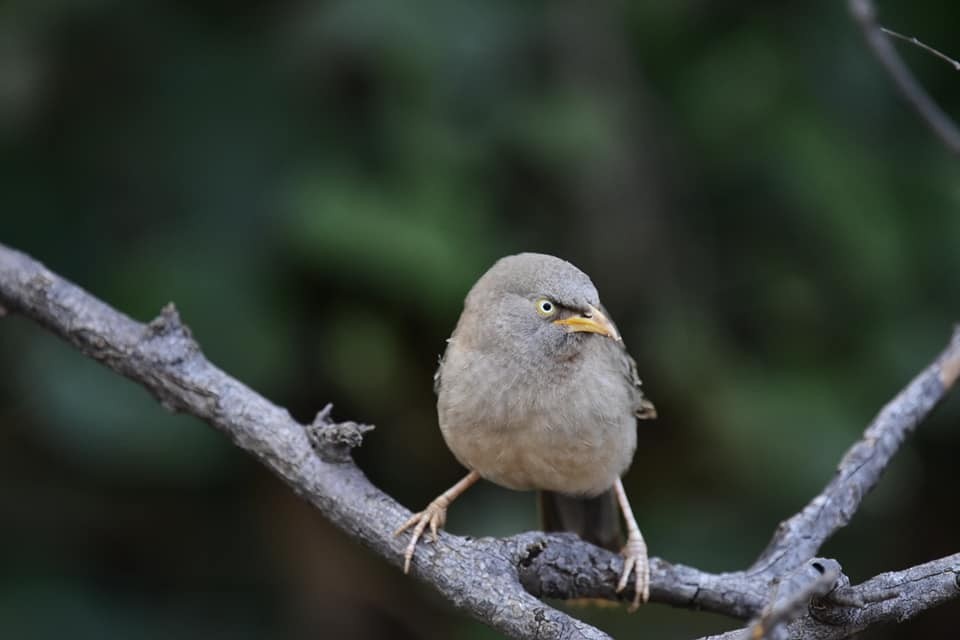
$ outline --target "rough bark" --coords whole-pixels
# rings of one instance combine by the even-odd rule
[[[145,387],[164,407],[200,418],[227,435],[238,446],[253,455],[341,529],[399,567],[405,541],[391,534],[411,513],[369,481],[348,454],[372,427],[351,422],[332,423],[328,405],[310,425],[301,425],[283,410],[208,362],[171,304],[146,325],[130,319],[24,254],[0,245],[0,309],[34,320],[73,345],[77,350]],[[805,509],[782,524],[767,549],[749,570],[715,575],[655,558],[651,559],[651,599],[656,602],[723,613],[743,620],[754,619],[751,628],[722,636],[842,638],[878,622],[907,619],[960,594],[960,553],[899,572],[883,574],[852,587],[835,561],[813,557],[826,538],[849,521],[900,445],[954,384],[960,372],[960,332],[956,332],[944,352],[885,407],[840,463],[837,475]],[[442,532],[437,543],[419,545],[411,573],[434,587],[455,606],[513,638],[607,638],[605,633],[545,604],[538,597],[560,598],[595,597],[630,601],[633,592],[613,593],[622,564],[621,557],[564,534],[526,533],[502,539],[469,539]]]

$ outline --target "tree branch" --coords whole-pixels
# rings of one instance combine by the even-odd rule
[[[208,362],[171,304],[158,317],[145,326],[118,312],[25,255],[0,245],[0,305],[34,319],[76,347],[79,351],[145,387],[164,407],[199,417],[230,437],[235,444],[253,455],[340,528],[398,566],[405,543],[391,533],[410,513],[373,485],[352,462],[325,462],[344,458],[334,445],[315,456],[304,428],[286,412]],[[524,591],[518,583],[515,551],[507,541],[485,540],[471,541],[445,533],[437,544],[418,548],[414,572],[457,606],[509,636],[521,638],[607,638],[606,634],[546,605]],[[335,429],[339,432],[327,442],[342,442],[343,426],[329,423],[322,412],[312,429]],[[346,441],[359,439],[346,428]],[[572,551],[590,546],[579,542]]]
[[[935,48],[923,42],[916,37],[907,36],[893,30],[884,27],[880,27],[881,31],[886,34],[897,39],[907,42],[919,48],[944,61],[952,67],[956,71],[960,71],[960,62],[954,59]]]
[[[832,481],[800,512],[780,524],[769,545],[751,567],[750,571],[769,571],[784,572],[794,569],[814,556],[829,537],[849,522],[859,507],[862,500],[878,482],[882,474],[905,440],[927,416],[953,386],[960,372],[960,328],[957,328],[944,352],[881,410],[865,431],[863,437],[846,452]]]
[[[526,554],[519,557],[519,578],[526,590],[539,597],[570,599],[590,597],[596,598],[617,599],[614,589],[621,567],[619,557],[603,549],[588,544],[581,552],[578,538],[573,534],[545,534],[516,535],[513,540],[526,540]],[[706,610],[746,619],[760,611],[765,604],[769,586],[764,576],[751,576],[744,572],[711,574],[680,564],[672,564],[661,559],[651,557],[651,600],[675,606]],[[577,553],[570,553],[571,546],[576,547]]]
[[[906,621],[921,612],[957,597],[960,592],[960,553],[958,553],[901,571],[884,573],[855,586],[841,587],[811,605],[809,614],[791,625],[792,636],[817,640],[835,640],[848,637],[878,623]]]
[[[769,640],[786,640],[790,637],[788,625],[802,616],[813,598],[824,596],[835,588],[842,575],[840,564],[834,560],[815,558],[787,575],[775,585],[769,602],[760,615],[748,628],[751,638],[765,638]]]
[[[171,304],[145,326],[118,312],[24,254],[0,245],[0,308],[34,319],[87,355],[145,387],[165,407],[201,418],[253,455],[342,530],[399,567],[405,541],[393,537],[392,531],[411,514],[371,483],[348,455],[371,427],[350,422],[332,423],[329,405],[305,428],[284,411],[208,362]],[[821,579],[806,585],[808,590],[773,588],[808,560],[827,536],[847,521],[904,439],[960,376],[960,331],[940,357],[889,404],[843,460],[836,478],[806,509],[783,524],[762,558],[749,571],[713,574],[651,558],[651,599],[678,606],[709,610],[748,620],[767,610],[767,628],[779,627],[812,596],[824,591]],[[468,539],[442,532],[437,543],[418,545],[412,573],[435,588],[455,606],[511,637],[540,639],[607,638],[604,633],[541,602],[537,597],[632,599],[632,591],[614,594],[623,559],[567,534],[525,533],[503,539]],[[957,596],[958,555],[899,572],[883,574],[856,587],[841,587],[817,601],[817,609],[788,624],[821,633],[827,617],[843,615],[844,627],[851,633],[875,622],[905,618]],[[897,596],[878,600],[876,593],[890,595],[895,588]]]
[[[905,621],[924,611],[960,596],[960,553],[949,556],[901,571],[884,573],[855,586],[850,586],[847,577],[839,571],[839,566],[832,560],[821,577],[809,573],[794,584],[789,593],[813,597],[774,598],[770,613],[749,627],[707,637],[700,640],[747,640],[793,638],[808,640],[839,640],[850,637],[875,624]],[[831,585],[839,585],[831,591]]]
[[[904,98],[911,104],[928,126],[946,147],[954,154],[960,154],[960,130],[952,120],[930,97],[916,79],[898,54],[876,19],[876,9],[872,0],[849,0],[848,4],[851,15],[862,31],[867,43],[874,55],[885,69]]]

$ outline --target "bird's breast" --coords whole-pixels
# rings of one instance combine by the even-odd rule
[[[630,398],[621,376],[607,375],[602,367],[566,365],[560,368],[532,368],[500,359],[449,350],[441,371],[442,380],[438,396],[438,415],[441,429],[448,446],[461,463],[493,482],[512,489],[525,490],[549,490],[571,495],[595,495],[609,488],[631,463],[636,443],[636,421],[630,409]]]

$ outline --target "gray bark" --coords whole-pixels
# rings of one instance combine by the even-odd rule
[[[88,356],[145,387],[164,407],[200,418],[229,437],[238,446],[253,455],[337,526],[398,567],[406,539],[393,537],[393,532],[411,513],[369,481],[348,454],[371,427],[350,422],[332,423],[328,405],[311,425],[301,425],[283,410],[208,362],[171,304],[146,325],[130,319],[24,254],[0,245],[0,308],[38,322]],[[752,627],[722,637],[747,637],[758,628],[765,637],[844,638],[875,623],[905,619],[960,595],[960,553],[899,572],[882,574],[852,587],[836,561],[812,557],[832,533],[848,522],[902,443],[954,384],[960,371],[960,332],[956,332],[943,353],[884,408],[841,462],[836,476],[805,509],[783,523],[758,561],[749,570],[715,575],[655,558],[651,559],[651,600],[658,602],[721,613],[752,622]],[[511,637],[540,639],[607,638],[605,633],[549,606],[537,598],[593,597],[629,601],[634,594],[613,592],[623,563],[621,557],[564,534],[526,533],[502,539],[468,539],[442,532],[437,543],[419,544],[411,571],[458,608]]]

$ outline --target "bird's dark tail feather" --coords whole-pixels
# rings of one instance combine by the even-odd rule
[[[538,492],[541,523],[544,531],[573,532],[586,541],[614,552],[619,552],[623,543],[618,507],[615,494],[612,489],[592,498],[568,496],[548,491]]]

